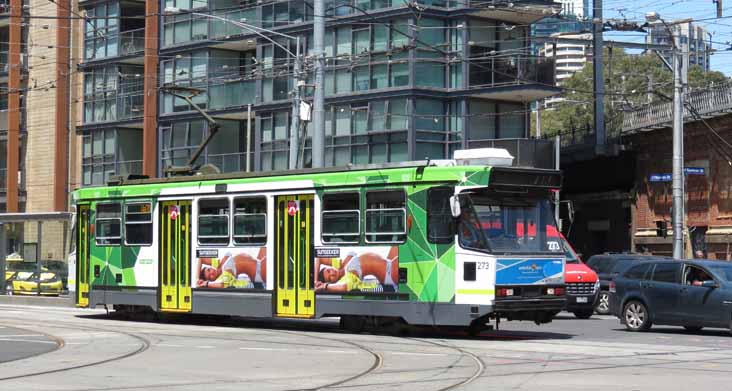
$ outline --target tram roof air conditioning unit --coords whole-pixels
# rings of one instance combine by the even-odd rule
[[[457,162],[458,165],[476,165],[499,166],[512,166],[514,158],[506,149],[492,148],[477,148],[479,149],[456,150],[454,154],[454,158]]]

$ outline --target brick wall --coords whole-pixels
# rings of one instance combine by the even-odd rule
[[[706,249],[708,258],[717,259],[729,259],[732,241],[732,148],[724,142],[732,143],[732,114],[707,120],[708,124],[715,130],[717,134],[708,129],[701,120],[685,124],[684,135],[684,159],[686,167],[703,167],[706,175],[687,175],[685,185],[685,197],[687,217],[687,224],[694,239],[699,232],[707,231],[702,241]],[[638,164],[636,166],[635,199],[632,214],[634,225],[634,241],[636,251],[648,250],[654,253],[671,255],[671,230],[667,239],[656,237],[656,220],[668,220],[670,229],[672,198],[672,189],[671,182],[650,182],[649,178],[650,174],[663,174],[672,172],[672,128],[664,128],[630,136],[626,141],[637,153]]]

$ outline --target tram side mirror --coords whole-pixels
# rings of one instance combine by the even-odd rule
[[[451,213],[454,218],[458,218],[461,214],[461,209],[459,199],[457,196],[452,196],[449,198]]]

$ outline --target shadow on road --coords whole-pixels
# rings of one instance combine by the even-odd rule
[[[149,312],[134,314],[123,314],[112,311],[108,315],[102,314],[76,315],[79,319],[98,319],[155,323],[163,323],[198,326],[211,326],[236,328],[283,330],[350,334],[351,332],[341,329],[338,318],[324,318],[316,320],[247,318],[227,316],[184,314],[164,314]],[[572,339],[575,335],[555,332],[492,330],[482,332],[477,335],[470,335],[464,327],[446,327],[412,326],[401,325],[397,327],[391,327],[375,329],[369,328],[364,332],[374,335],[426,338],[492,340],[553,340]]]
[[[639,333],[628,330],[625,328],[616,328],[612,330],[615,331],[642,334],[655,334],[676,335],[683,336],[718,337],[730,337],[732,334],[728,329],[704,329],[697,331],[696,330],[692,331],[679,327],[679,328],[668,326],[654,326],[648,331]]]

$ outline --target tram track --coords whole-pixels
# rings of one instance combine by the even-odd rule
[[[482,359],[477,355],[464,349],[454,346],[433,341],[413,338],[407,338],[411,340],[428,344],[439,347],[451,349],[460,353],[460,357],[469,357],[476,364],[476,369],[472,375],[458,382],[438,389],[437,391],[445,391],[454,390],[469,384],[476,380],[484,373],[486,366]]]
[[[141,342],[140,347],[133,351],[120,355],[96,361],[65,367],[29,373],[0,377],[0,382],[14,380],[64,372],[96,366],[123,360],[140,354],[149,349],[152,344],[149,339],[132,333],[96,327],[85,326],[74,323],[54,321],[54,325],[73,330],[80,330],[115,333],[127,336]],[[54,352],[59,350],[67,344],[62,338],[46,333],[38,332],[61,342],[58,348]],[[37,357],[41,354],[30,357],[25,358]],[[24,320],[27,326],[28,321]]]

